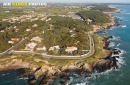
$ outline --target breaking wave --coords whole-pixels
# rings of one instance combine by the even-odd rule
[[[115,46],[115,43],[114,42],[110,42],[110,43],[108,47],[110,48]]]

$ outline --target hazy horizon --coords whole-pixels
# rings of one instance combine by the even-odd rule
[[[53,3],[130,3],[130,1],[126,0],[120,1],[122,0],[118,1],[120,0],[105,0],[107,1],[101,0],[97,0],[99,1],[95,0],[89,0],[91,1],[82,0],[75,0],[77,1],[73,0],[61,0],[63,1],[59,0],[36,0],[38,1],[32,0],[3,0],[5,1],[0,1],[0,3],[9,2],[40,2]]]

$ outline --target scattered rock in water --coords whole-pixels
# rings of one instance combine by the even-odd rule
[[[62,85],[66,85],[70,80],[69,76],[67,75],[61,75],[60,77],[61,81],[59,83]]]

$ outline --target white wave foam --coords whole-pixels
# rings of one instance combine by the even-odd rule
[[[77,77],[78,77],[78,74],[72,74]]]
[[[113,38],[108,39],[108,41],[113,40],[120,40],[121,37],[118,37],[112,36]]]
[[[112,72],[113,68],[110,69],[104,72],[99,73],[99,74],[104,75],[109,75],[110,72]]]
[[[86,85],[86,83],[78,83],[76,84],[72,84],[75,85]]]
[[[117,64],[119,67],[119,68],[123,65],[125,65],[124,57],[122,55],[126,53],[127,52],[118,48],[115,49],[118,49],[122,52],[118,55],[121,57],[115,59],[119,60],[118,61]]]
[[[114,47],[115,45],[115,43],[114,42],[110,42],[109,46],[107,47]]]
[[[114,48],[120,50],[122,52],[118,55],[121,56],[123,56],[121,55],[126,54],[126,51],[119,48]]]
[[[118,60],[117,64],[119,68],[123,65],[125,65],[124,57],[122,57],[122,55],[126,53],[127,52],[118,48],[114,48],[120,50],[122,52],[117,56],[121,56],[119,58],[116,58],[116,60]],[[110,75],[108,74],[114,70],[115,71],[119,71],[121,69],[116,69],[116,70],[112,68],[104,72],[99,73],[102,75]]]
[[[5,76],[7,74],[2,74],[2,76]]]
[[[120,44],[117,44],[117,48],[118,47],[122,44],[118,43]]]
[[[92,73],[90,78],[87,77],[86,79],[84,78],[82,77],[84,76],[80,76],[76,74],[73,75],[76,76],[76,79],[73,79],[73,77],[70,77],[70,82],[66,85],[90,85],[88,84],[93,83],[90,81],[96,80],[98,76],[99,79],[101,76],[102,75],[106,76],[106,79],[109,79],[110,78],[109,73],[110,75],[112,71],[120,71],[120,68],[121,66],[125,64],[124,57],[121,56],[127,52],[118,48],[114,48],[119,50],[122,52],[118,55],[121,57],[115,59],[117,59],[118,60],[117,64],[119,68],[119,69],[116,69],[116,70],[113,68],[110,69],[104,72],[99,73],[96,71],[93,72],[95,73]],[[78,83],[73,84],[75,83],[72,83],[76,81]],[[81,82],[79,84],[78,80],[79,81]],[[124,74],[119,75],[121,76]],[[113,73],[113,75],[114,75],[114,74]],[[96,78],[96,76],[97,76],[97,77]],[[92,85],[93,84],[91,84],[91,85]]]
[[[119,58],[115,58],[118,60],[117,64],[119,68],[123,65],[125,64],[125,62],[123,58],[121,57]]]

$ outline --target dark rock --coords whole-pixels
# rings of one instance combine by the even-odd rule
[[[59,85],[66,85],[66,82],[62,81],[58,82],[61,84]]]
[[[93,68],[93,70],[97,70],[99,72],[103,72],[107,70],[112,68],[113,66],[114,69],[118,69],[117,62],[119,61],[115,60],[117,59],[115,58],[120,56],[116,56],[112,57],[112,52],[110,52],[110,54],[105,58],[99,60]]]
[[[59,83],[62,85],[66,85],[70,80],[69,76],[67,75],[60,75],[60,77],[61,81]]]

